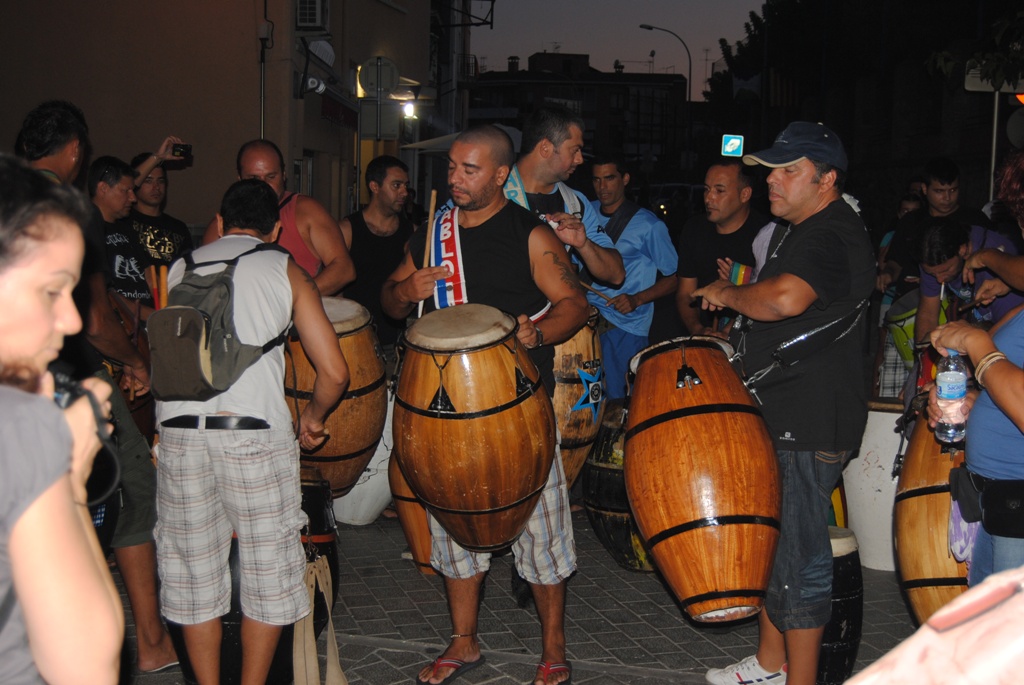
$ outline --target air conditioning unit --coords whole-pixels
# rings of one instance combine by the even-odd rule
[[[302,31],[325,31],[328,29],[329,17],[329,0],[296,0],[296,29]]]

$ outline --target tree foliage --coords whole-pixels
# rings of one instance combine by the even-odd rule
[[[930,66],[948,77],[957,67],[965,67],[971,63],[978,64],[981,79],[992,84],[995,89],[1000,89],[1004,83],[1016,84],[1024,91],[1024,10],[1009,10],[992,24],[991,33],[983,36],[967,45],[957,48],[937,52],[931,57]]]

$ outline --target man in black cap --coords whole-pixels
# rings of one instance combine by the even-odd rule
[[[832,552],[827,527],[830,494],[841,474],[844,463],[859,446],[867,416],[865,384],[858,373],[864,321],[860,306],[873,289],[875,264],[869,236],[861,219],[841,197],[847,170],[847,157],[840,139],[821,123],[793,122],[778,136],[770,149],[744,157],[744,162],[773,168],[767,179],[772,213],[790,225],[776,229],[768,249],[768,257],[755,284],[737,286],[720,279],[694,292],[706,309],[731,308],[743,316],[731,334],[747,378],[760,377],[752,384],[776,447],[782,488],[782,507],[780,535],[759,628],[758,652],[738,663],[706,673],[707,683],[731,685],[738,682],[807,685],[815,683],[822,632],[831,615]],[[782,344],[810,333],[804,342],[787,348],[787,365],[776,364],[772,354]]]

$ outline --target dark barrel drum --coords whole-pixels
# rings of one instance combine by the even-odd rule
[[[391,458],[388,467],[388,477],[395,510],[413,558],[413,562],[421,573],[429,575],[437,575],[430,562],[432,540],[426,510],[410,488],[402,473],[397,459]]]
[[[303,465],[319,468],[330,483],[334,497],[339,497],[349,492],[362,475],[374,453],[383,432],[387,410],[386,375],[382,351],[373,328],[369,312],[355,301],[334,297],[324,297],[323,302],[325,311],[335,330],[350,372],[350,383],[338,406],[328,415],[325,424],[330,438],[315,450],[301,455]],[[289,406],[295,420],[311,399],[316,372],[304,351],[300,340],[290,340],[289,345],[293,363],[286,363],[285,392],[290,399]]]
[[[583,504],[589,521],[599,541],[617,563],[628,570],[649,572],[654,570],[650,554],[637,527],[630,508],[624,477],[624,451],[623,447],[626,413],[625,400],[618,399],[607,402],[601,427],[582,471]]]
[[[339,579],[337,530],[333,513],[330,483],[315,468],[302,467],[302,507],[310,522],[302,532],[302,539],[310,562],[318,556],[327,556],[332,579],[333,593],[330,606],[326,605],[321,591],[318,587],[313,606],[315,630],[317,637],[327,624],[336,599]],[[242,655],[241,650],[241,620],[238,546],[237,539],[232,539],[229,561],[232,578],[232,595],[230,612],[222,617],[221,675],[220,682],[224,685],[234,685],[241,682]],[[293,626],[284,626],[266,681],[267,685],[285,685],[293,681]],[[189,660],[181,625],[167,620],[168,629],[181,664],[182,673],[186,683],[194,685],[198,682]]]
[[[967,590],[967,568],[965,563],[957,561],[950,551],[948,541],[948,529],[951,506],[949,471],[964,462],[964,452],[956,446],[945,445],[937,441],[928,426],[926,417],[922,415],[917,421],[908,447],[897,485],[894,512],[894,538],[900,587],[904,591],[917,623],[922,624],[940,608]]]
[[[591,315],[587,323],[573,337],[554,347],[554,373],[555,385],[552,401],[559,433],[559,445],[567,486],[571,487],[581,471],[600,428],[605,405],[604,381],[600,338],[596,328],[598,314],[596,308],[591,307]]]
[[[853,671],[862,634],[863,618],[863,577],[857,540],[852,529],[830,526],[829,533],[833,554],[832,607],[831,617],[824,630],[818,665],[817,685],[840,685],[848,679]]]
[[[555,423],[551,403],[541,383],[539,372],[515,335],[518,326],[513,316],[484,305],[468,304],[431,312],[415,322],[404,333],[393,420],[394,454],[411,489],[458,544],[473,551],[495,551],[508,545],[520,535],[548,479],[554,454]]]
[[[625,478],[631,509],[658,568],[690,617],[701,622],[726,622],[754,615],[762,607],[779,533],[780,485],[776,455],[761,413],[729,361],[733,351],[725,341],[710,337],[677,338],[648,348],[631,359],[630,370],[634,374],[625,439]]]

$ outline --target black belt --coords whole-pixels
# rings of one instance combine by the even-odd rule
[[[271,428],[265,420],[248,416],[226,415],[211,415],[203,417],[194,415],[182,415],[161,422],[161,427],[173,428],[198,429],[202,426],[207,430],[263,430]]]

